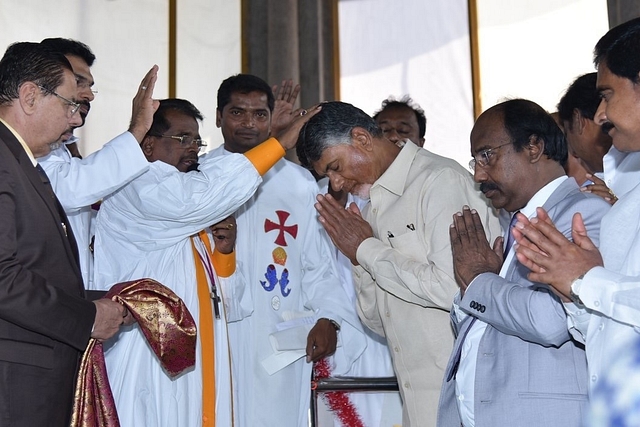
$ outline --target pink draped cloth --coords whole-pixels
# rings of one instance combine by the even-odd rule
[[[169,376],[174,377],[195,364],[195,355],[197,331],[195,322],[184,303],[173,291],[151,278],[115,284],[104,297],[113,298],[128,308],[134,317],[161,364]],[[71,427],[120,427],[114,400],[108,380],[102,345],[98,340],[91,339],[82,357],[76,386]]]

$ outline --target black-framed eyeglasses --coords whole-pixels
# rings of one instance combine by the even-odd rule
[[[475,167],[478,165],[483,168],[488,166],[492,157],[495,155],[494,151],[504,146],[512,144],[511,142],[507,142],[507,143],[494,147],[486,149],[481,151],[471,159],[468,165],[471,171],[475,171]]]
[[[55,90],[49,89],[40,85],[38,86],[42,91],[53,95],[60,99],[67,104],[68,107],[67,114],[69,118],[73,116],[79,109],[81,105],[78,103],[70,100],[58,94]]]
[[[198,139],[191,136],[186,135],[176,136],[169,135],[153,134],[148,135],[157,137],[173,139],[179,141],[181,147],[186,147],[194,144],[200,149],[203,147],[207,146],[207,143],[201,139]]]

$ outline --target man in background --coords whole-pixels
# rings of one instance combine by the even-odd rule
[[[610,124],[605,123],[601,126],[595,122],[595,114],[601,101],[600,95],[596,87],[597,74],[593,72],[580,76],[571,84],[559,102],[558,107],[559,116],[563,126],[571,154],[578,156],[590,175],[588,179],[592,182],[582,190],[591,192],[603,198],[612,204],[629,191],[640,181],[640,154],[619,151],[612,143],[612,139],[607,133],[610,129]]]
[[[253,301],[252,314],[241,320],[229,324],[235,399],[238,418],[235,424],[242,427],[307,426],[312,363],[336,352],[334,374],[346,370],[365,348],[360,324],[339,282],[330,242],[320,226],[312,206],[318,191],[316,182],[308,171],[283,158],[266,174],[262,186],[235,214],[238,225],[237,256]],[[223,133],[224,145],[205,156],[229,156],[247,152],[270,135],[275,101],[271,87],[263,80],[253,75],[239,74],[228,78],[219,86],[216,123]],[[289,345],[271,344],[290,337]],[[290,113],[289,122],[305,110]],[[336,347],[339,335],[341,346]]]
[[[422,147],[425,141],[426,123],[427,121],[423,110],[407,95],[400,100],[391,97],[383,101],[380,110],[375,113],[373,117],[376,122],[382,131],[385,138],[397,145],[402,146],[408,140],[412,141],[416,146]]]

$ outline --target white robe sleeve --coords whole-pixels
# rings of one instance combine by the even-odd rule
[[[334,358],[336,365],[333,374],[338,375],[348,371],[354,362],[366,348],[366,339],[360,322],[347,295],[342,287],[333,254],[333,248],[328,236],[318,221],[314,210],[309,209],[309,215],[314,216],[308,224],[315,224],[315,229],[311,226],[306,232],[310,234],[304,238],[304,248],[302,255],[304,274],[302,278],[302,284],[306,297],[305,308],[315,311],[316,319],[325,318],[334,320],[340,324],[339,338],[342,345],[337,348]],[[317,192],[309,191],[309,200],[299,201],[312,207]]]
[[[71,212],[92,204],[107,196],[147,170],[150,165],[141,150],[138,142],[131,133],[125,132],[104,145],[101,149],[83,159],[73,158],[65,147],[60,147],[39,161],[49,178],[55,192],[65,211]]]
[[[602,267],[594,267],[583,278],[579,294],[581,300],[588,309],[625,324],[636,327],[640,327],[640,277],[626,276],[606,269]]]
[[[220,221],[234,212],[255,192],[262,179],[252,164],[244,155],[234,154],[228,156],[211,158],[200,165],[200,172],[195,171],[186,173],[178,172],[175,167],[159,161],[153,162],[149,171],[135,180],[104,202],[109,205],[109,209],[101,209],[98,218],[98,222],[109,223],[111,228],[122,231],[130,242],[146,252],[170,247],[188,236]]]
[[[227,322],[237,322],[249,316],[253,313],[253,300],[251,294],[247,289],[247,282],[243,274],[241,265],[237,265],[235,271],[231,276],[223,278],[218,277],[226,313],[226,318]]]

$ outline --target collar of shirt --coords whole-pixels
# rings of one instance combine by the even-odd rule
[[[403,193],[410,169],[410,167],[417,153],[421,149],[409,140],[402,148],[400,152],[385,172],[374,182],[373,187],[380,185],[396,195],[401,196]]]
[[[73,143],[77,143],[79,140],[79,138],[73,135],[68,139],[68,140],[64,142],[64,145],[68,145]]]
[[[31,161],[34,167],[38,164],[32,152],[24,140],[15,129],[12,128],[6,121],[1,118],[0,117],[0,122],[6,126],[12,133],[20,143]]]
[[[529,219],[536,215],[536,207],[542,207],[553,193],[568,177],[564,175],[547,184],[539,190],[534,195],[524,207],[519,211]],[[506,256],[499,274],[501,277],[505,277],[506,273],[512,262],[514,255],[513,246]],[[501,215],[501,221],[506,222],[507,225],[503,224],[503,229],[508,230],[511,218],[514,213],[509,213],[508,217]],[[506,242],[507,236],[504,236]]]
[[[524,207],[519,211],[525,215],[529,218],[535,216],[537,207],[542,207],[553,193],[568,177],[564,175],[550,182],[543,187],[539,190],[534,195]]]

